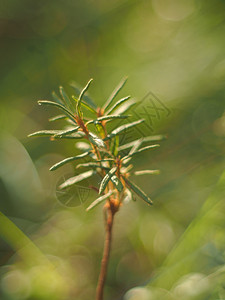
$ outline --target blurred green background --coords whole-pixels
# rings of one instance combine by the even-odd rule
[[[90,77],[95,79],[89,93],[98,105],[102,104],[122,77],[129,76],[129,81],[120,96],[132,95],[138,101],[138,108],[132,111],[135,117],[147,118],[140,132],[131,132],[126,142],[140,135],[166,134],[169,138],[161,143],[161,147],[137,159],[134,164],[137,170],[144,168],[161,169],[161,175],[132,178],[153,198],[154,206],[149,208],[140,200],[124,205],[116,217],[113,246],[105,294],[107,300],[196,299],[225,299],[224,281],[225,261],[225,179],[224,172],[225,102],[225,2],[220,0],[211,1],[177,0],[128,1],[78,0],[52,1],[0,0],[0,72],[1,76],[0,131],[1,138],[0,151],[0,299],[9,300],[77,299],[82,300],[94,299],[95,289],[103,247],[104,231],[101,206],[87,214],[85,208],[97,196],[85,188],[92,182],[86,182],[81,188],[70,208],[64,205],[57,194],[57,185],[63,177],[73,173],[73,164],[53,173],[48,171],[50,166],[62,158],[78,152],[73,142],[56,141],[52,142],[45,138],[27,139],[27,133],[59,125],[48,123],[48,118],[54,115],[55,111],[37,106],[37,99],[51,99],[51,91],[63,85],[70,96],[74,93],[68,82],[74,80],[83,87]]]

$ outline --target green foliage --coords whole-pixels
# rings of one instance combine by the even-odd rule
[[[128,144],[120,145],[120,141],[119,136],[122,134],[126,135],[128,130],[137,126],[144,122],[144,119],[137,120],[129,123],[126,123],[108,132],[107,122],[113,122],[119,119],[125,119],[132,116],[122,114],[135,104],[134,100],[130,99],[130,96],[124,97],[113,104],[114,100],[125,84],[127,79],[123,79],[114,90],[102,108],[96,106],[89,96],[85,95],[92,81],[91,78],[83,89],[77,88],[74,83],[71,84],[77,95],[70,98],[61,86],[60,91],[61,98],[53,92],[53,97],[56,102],[45,100],[38,101],[39,104],[52,106],[62,110],[65,114],[51,118],[50,121],[54,121],[69,118],[75,126],[60,130],[42,130],[29,135],[30,136],[50,136],[51,140],[66,138],[67,139],[85,139],[87,142],[80,142],[75,145],[84,153],[78,155],[66,158],[50,167],[51,171],[55,170],[68,163],[88,157],[90,161],[76,165],[77,169],[86,168],[90,170],[70,178],[60,185],[58,190],[65,189],[93,175],[97,174],[101,179],[100,185],[96,188],[102,196],[97,199],[91,204],[87,210],[89,210],[105,200],[110,202],[114,197],[118,198],[119,203],[125,199],[129,200],[133,198],[132,193],[136,194],[148,204],[152,204],[151,199],[135,184],[127,178],[131,175],[132,165],[127,165],[131,158],[145,151],[158,147],[159,145],[150,145],[140,148],[142,143],[162,140],[165,136],[154,136],[135,140]],[[151,174],[158,174],[158,170],[144,170],[133,173],[134,175]],[[94,115],[93,119],[86,121],[82,108],[89,110]],[[120,154],[122,150],[131,148],[128,155],[122,156]],[[96,134],[88,129],[90,125],[95,124]],[[116,190],[118,194],[113,193]]]

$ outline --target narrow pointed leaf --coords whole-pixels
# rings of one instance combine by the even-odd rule
[[[140,138],[142,139],[136,140],[131,149],[128,155],[128,156],[132,154],[137,151],[140,146],[141,146],[143,139],[144,138]]]
[[[102,196],[101,196],[91,203],[86,210],[87,211],[91,210],[92,209],[105,200],[112,195],[115,191],[113,189],[112,191],[110,190],[109,192]]]
[[[152,200],[147,196],[148,195],[144,193],[146,192],[144,192],[135,184],[126,178],[124,177],[126,183],[128,187],[129,188],[133,190],[136,194],[146,202],[151,205],[153,204]]]
[[[125,84],[127,80],[127,78],[124,78],[114,90],[104,105],[103,108],[105,111],[108,108],[114,99],[123,87]]]
[[[77,133],[73,133],[69,135],[55,135],[51,138],[56,139],[81,139],[85,137],[86,135],[82,132],[75,132]]]
[[[61,85],[59,88],[61,96],[62,96],[63,101],[68,108],[72,110],[71,111],[75,112],[76,110],[75,111],[75,106],[74,106],[72,101],[71,100],[68,96],[63,87]]]
[[[60,115],[58,115],[49,119],[50,123],[51,122],[59,120],[68,118],[67,117],[66,115],[62,114]]]
[[[87,163],[83,163],[76,166],[76,168],[81,168],[86,167],[93,168],[97,169],[95,168],[101,168],[107,170],[109,170],[109,168],[102,166],[97,163],[93,162],[89,162]]]
[[[64,106],[58,103],[46,100],[39,100],[38,103],[40,105],[45,105],[54,106],[64,111],[70,118],[71,120],[72,118],[73,123],[74,121],[75,123],[73,113],[70,111]]]
[[[85,93],[88,89],[90,85],[93,80],[94,79],[90,79],[86,85],[81,92],[78,98],[77,104],[76,107],[77,113],[80,117],[81,116],[80,105],[81,107],[82,98]]]
[[[126,124],[119,127],[112,131],[104,140],[106,140],[110,139],[115,136],[119,134],[120,134],[128,129],[129,129],[142,123],[143,121],[144,123],[144,119],[143,119],[130,123]]]
[[[28,137],[41,136],[55,136],[53,135],[58,134],[62,132],[62,130],[40,130],[42,131],[38,131],[28,135]]]
[[[151,136],[142,138],[142,143],[147,142],[158,141],[166,139],[166,135],[154,135],[156,136]],[[118,151],[122,151],[130,148],[133,147],[136,142],[140,140],[140,139],[136,140],[135,140],[126,144],[119,146]]]
[[[55,91],[52,92],[52,97],[54,100],[55,101],[58,103],[63,105],[62,99],[57,95]]]
[[[88,104],[83,101],[81,102],[81,106],[87,109],[93,113],[96,114],[96,110],[94,109]],[[78,101],[78,99],[73,96],[72,97],[77,103]]]
[[[53,165],[50,169],[50,171],[51,171],[55,170],[64,165],[67,163],[83,158],[87,156],[91,153],[91,151],[87,151],[89,152],[86,152],[82,154],[72,157],[67,158]]]
[[[87,92],[84,96],[83,94],[83,101],[84,101],[95,110],[97,109],[97,105],[94,102],[87,94]],[[80,95],[81,91],[81,90],[82,89],[78,88],[78,84],[76,84],[73,80],[70,84],[70,86],[74,89],[77,96],[78,97]]]
[[[100,148],[104,148],[106,147],[104,141],[94,134],[90,132],[89,133],[88,137],[90,141],[90,142]]]
[[[115,173],[117,169],[117,167],[113,167],[104,177],[101,182],[99,190],[99,194],[102,194],[104,191],[109,181]]]
[[[129,97],[131,96],[126,96],[128,97],[125,97],[116,102],[106,113],[106,115],[109,115],[110,114],[117,109],[124,103],[131,98]]]
[[[69,129],[62,131],[54,136],[55,137],[61,138],[61,137],[72,134],[73,133],[77,132],[80,127],[81,126],[77,126],[71,129]]]
[[[111,152],[114,156],[115,157],[117,156],[118,152],[119,140],[119,136],[114,136],[116,137],[112,138],[110,146],[110,150]]]
[[[116,175],[113,175],[110,179],[113,183],[117,190],[120,192],[123,190],[123,185],[120,180]]]
[[[157,144],[156,145],[152,145],[144,147],[122,158],[123,163],[125,164],[130,161],[130,160],[134,155],[139,154],[147,150],[153,149],[158,147],[161,145]]]
[[[82,173],[76,176],[72,177],[67,180],[62,184],[59,187],[59,189],[64,189],[73,185],[79,182],[92,176],[95,172],[94,170],[89,170],[89,171]]]
[[[160,174],[160,171],[158,170],[142,170],[138,171],[136,171],[135,170],[134,175],[156,175]]]
[[[133,107],[136,103],[134,100],[131,100],[123,104],[117,109],[114,111],[115,116],[116,115],[120,115],[124,113]]]
[[[116,115],[106,115],[108,116],[104,116],[97,118],[98,119],[88,121],[87,124],[89,124],[101,121],[110,121],[114,119],[124,119],[130,117],[128,114],[128,116]]]

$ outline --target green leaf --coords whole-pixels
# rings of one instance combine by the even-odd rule
[[[115,115],[120,115],[126,112],[127,111],[137,103],[133,100],[131,100],[127,102],[122,105],[115,111],[114,112]]]
[[[82,173],[76,176],[72,177],[67,180],[62,184],[59,187],[59,189],[64,189],[73,185],[83,180],[92,176],[95,172],[94,170],[89,170],[89,171]]]
[[[83,96],[83,101],[84,101],[95,110],[97,109],[97,106],[91,98],[86,94],[84,95]],[[77,96],[79,96],[81,92],[81,89],[78,88],[78,84],[76,84],[73,80],[70,84],[70,86],[74,89]]]
[[[151,205],[153,204],[153,203],[149,197],[135,184],[126,178],[124,176],[124,179],[128,187],[133,190],[136,194],[146,202]]]
[[[160,171],[158,170],[139,170],[141,171],[136,171],[135,170],[134,175],[155,175],[156,173],[156,175],[160,174]]]
[[[119,140],[119,136],[114,136],[116,137],[112,138],[110,145],[110,151],[114,156],[115,157],[117,156],[118,152]]]
[[[159,144],[155,144],[157,145],[152,145],[144,147],[132,153],[127,155],[128,156],[125,156],[121,159],[125,165],[128,161],[129,163],[129,161],[134,155],[142,153],[144,151],[156,148],[160,146]]]
[[[89,167],[93,168],[97,169],[95,168],[101,168],[107,170],[109,170],[109,168],[105,167],[102,166],[97,163],[93,162],[89,162],[87,163],[83,163],[76,166],[76,168],[88,167],[91,168]]]
[[[152,136],[141,138],[142,142],[142,143],[147,142],[158,141],[162,140],[166,138],[166,135],[154,135],[156,136]],[[126,144],[122,145],[118,148],[118,151],[122,151],[132,147],[136,142],[140,140],[140,139],[136,140],[135,140]]]
[[[122,89],[125,84],[127,80],[127,78],[124,78],[114,90],[106,102],[103,107],[104,111],[108,108],[121,89]]]
[[[82,106],[90,111],[95,114],[96,114],[96,110],[94,109],[88,104],[82,101],[81,103],[81,107]],[[72,95],[72,97],[77,103],[78,101],[79,100]]]
[[[93,80],[94,79],[90,79],[86,85],[81,92],[78,98],[78,99],[76,107],[77,113],[80,117],[81,116],[81,112],[80,107],[81,106],[82,98],[85,93],[88,89],[90,85]]]
[[[80,127],[81,126],[77,126],[77,127],[70,129],[65,130],[60,132],[61,133],[55,134],[55,136],[53,137],[62,138],[64,136],[77,132]]]
[[[73,133],[69,135],[57,135],[59,136],[55,135],[54,138],[55,139],[80,139],[85,137],[86,136],[85,133],[81,132],[76,132],[78,133]]]
[[[113,167],[104,177],[101,182],[99,190],[99,194],[102,194],[104,191],[109,181],[115,173],[117,169],[117,167]]]
[[[102,196],[101,196],[91,203],[86,210],[87,211],[91,210],[92,209],[105,200],[112,195],[115,191],[115,190],[110,191],[112,190],[109,191],[109,192]]]
[[[62,114],[60,115],[58,115],[49,119],[50,123],[51,122],[59,120],[68,118],[67,117],[66,115]]]
[[[39,100],[38,103],[40,105],[45,105],[54,106],[64,111],[70,118],[73,122],[75,122],[73,113],[70,111],[64,106],[58,103],[46,100]]]
[[[113,175],[110,179],[113,183],[117,190],[120,192],[123,190],[123,185],[120,180],[116,175]]]
[[[136,140],[131,149],[128,155],[128,156],[132,154],[137,151],[140,146],[141,146],[143,139],[143,138],[138,139],[140,140]]]
[[[62,130],[40,130],[42,131],[38,131],[28,135],[28,137],[39,136],[53,136],[62,132]]]
[[[117,109],[125,102],[130,99],[130,96],[128,96],[126,97],[121,99],[114,104],[106,113],[106,115],[109,115],[110,114]]]
[[[110,121],[114,119],[124,119],[130,117],[129,115],[125,116],[117,115],[106,115],[108,116],[103,116],[98,118],[94,120],[91,120],[86,123],[87,125],[93,123],[101,121]]]
[[[119,127],[112,131],[104,140],[106,140],[110,139],[118,134],[120,134],[126,130],[138,125],[142,123],[143,121],[144,123],[144,119],[143,119],[130,123],[126,124]]]
[[[63,87],[61,85],[59,88],[61,96],[62,96],[63,101],[66,107],[67,106],[71,111],[75,112],[76,111],[72,101],[71,100],[66,93]]]
[[[106,147],[104,141],[97,136],[91,132],[90,131],[88,137],[90,141],[90,142],[100,148],[104,148]]]
[[[53,165],[49,170],[51,171],[55,170],[64,165],[67,163],[74,161],[78,159],[84,158],[84,157],[88,156],[91,152],[92,151],[87,151],[89,152],[86,152],[82,154],[78,155],[74,157],[70,157],[63,160]]]

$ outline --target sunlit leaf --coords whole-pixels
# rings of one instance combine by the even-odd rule
[[[97,109],[97,105],[94,102],[87,94],[87,92],[84,96],[83,94],[83,99],[82,103],[84,101],[95,110]],[[77,96],[78,98],[81,92],[81,90],[78,86],[78,84],[73,81],[70,84],[70,86],[74,89]]]
[[[136,171],[135,170],[134,175],[156,175],[160,174],[160,171],[158,170],[142,170],[138,171]]]
[[[114,190],[110,190],[109,192],[102,196],[101,196],[91,203],[86,210],[87,211],[91,210],[92,209],[97,206],[97,205],[101,203],[109,197],[115,192]]]
[[[28,137],[41,136],[53,136],[62,132],[62,130],[40,130],[42,131],[38,131],[28,135]]]
[[[82,173],[76,176],[72,177],[67,180],[62,184],[59,187],[59,189],[64,189],[73,185],[79,182],[92,176],[95,172],[94,170],[89,170],[89,171]]]
[[[110,139],[115,136],[119,134],[120,134],[128,129],[132,128],[142,123],[143,121],[144,123],[144,119],[143,119],[130,123],[123,125],[113,130],[104,140],[106,140]]]
[[[128,97],[125,97],[116,102],[106,113],[106,115],[109,115],[110,114],[117,109],[124,103],[131,98],[129,97],[131,96],[126,96]]]
[[[72,112],[70,111],[64,106],[58,103],[46,100],[39,100],[38,103],[40,105],[45,105],[54,106],[64,111],[70,118],[72,120],[75,122],[74,120],[74,116]]]
[[[80,139],[85,137],[86,136],[85,133],[84,133],[80,131],[79,132],[73,133],[69,135],[55,135],[54,134],[53,139]]]
[[[102,194],[104,191],[109,181],[115,173],[117,169],[117,167],[113,167],[104,177],[101,182],[99,190],[99,194]]]
[[[124,119],[130,117],[130,116],[114,115],[106,115],[108,116],[104,116],[97,118],[98,119],[88,121],[87,124],[95,123],[97,121],[110,121],[116,119]]]
[[[124,78],[114,90],[106,102],[103,106],[103,109],[106,110],[110,105],[114,99],[123,87],[125,84],[127,80],[127,78]]]
[[[128,187],[129,188],[133,190],[136,194],[146,202],[151,205],[153,204],[152,200],[135,184],[126,178],[124,177],[126,183]]]
[[[73,133],[77,132],[80,127],[78,126],[75,127],[70,129],[64,130],[57,134],[56,133],[54,137],[58,137],[60,138],[64,136],[69,135]]]
[[[129,101],[123,104],[117,109],[114,112],[115,115],[121,115],[126,112],[133,107],[136,103],[134,100],[129,100]]]
[[[55,170],[64,165],[67,163],[83,158],[87,156],[91,153],[91,151],[87,151],[89,152],[86,152],[82,154],[72,157],[67,158],[53,165],[50,169],[50,171],[51,171]]]
[[[104,148],[106,147],[104,141],[97,136],[91,132],[90,131],[88,137],[90,141],[90,142],[100,148]]]
[[[120,180],[116,175],[113,175],[110,179],[113,183],[117,190],[120,192],[123,190],[123,185]]]

